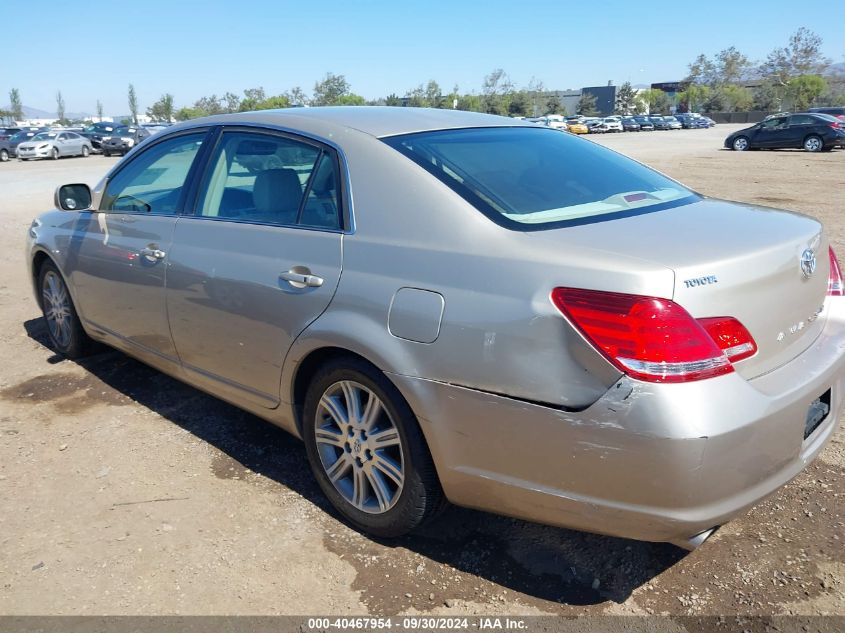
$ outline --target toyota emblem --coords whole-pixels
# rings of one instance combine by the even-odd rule
[[[809,249],[804,250],[800,259],[800,268],[805,278],[811,277],[816,268],[816,257],[814,251],[808,248]]]

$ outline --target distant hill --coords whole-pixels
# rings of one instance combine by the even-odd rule
[[[24,105],[22,107],[24,118],[31,119],[47,119],[56,118],[57,116],[56,112],[51,112]],[[82,120],[89,119],[93,116],[89,113],[81,112],[66,112],[65,114],[66,118],[74,120],[78,119]],[[11,105],[7,105],[2,108],[7,110],[11,109]]]

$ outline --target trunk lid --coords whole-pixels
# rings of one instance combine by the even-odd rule
[[[823,329],[825,315],[822,311],[826,295],[829,272],[828,244],[819,221],[795,213],[717,200],[707,199],[673,209],[553,231],[541,231],[532,235],[540,239],[566,240],[658,263],[674,271],[674,293],[670,297],[696,318],[727,316],[735,317],[747,328],[756,341],[759,350],[754,356],[736,363],[735,370],[746,379],[754,378],[787,363],[809,347]],[[815,268],[809,276],[802,270],[801,259],[806,250],[815,256]]]

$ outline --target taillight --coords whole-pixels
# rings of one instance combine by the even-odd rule
[[[686,382],[723,375],[733,371],[732,363],[756,353],[756,344],[744,326],[731,316],[696,320],[678,304],[668,299],[570,288],[555,288],[551,295],[552,302],[585,337],[619,370],[635,378],[651,382]]]
[[[830,127],[837,129],[840,129],[841,127],[841,126],[838,122],[834,122],[830,124]]]
[[[827,296],[845,296],[845,283],[844,283],[841,269],[832,247],[829,247],[830,272],[829,275]]]
[[[702,318],[697,320],[731,362],[736,362],[754,355],[757,350],[756,342],[745,327],[736,319],[732,317],[713,317],[711,318]]]

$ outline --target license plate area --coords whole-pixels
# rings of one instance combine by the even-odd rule
[[[811,403],[808,409],[805,422],[804,435],[805,440],[817,429],[830,413],[831,399],[831,389],[828,389],[825,393]]]

